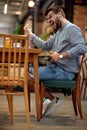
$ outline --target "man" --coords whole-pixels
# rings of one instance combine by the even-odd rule
[[[46,50],[50,51],[51,61],[49,65],[49,66],[40,67],[39,70],[39,77],[40,81],[42,80],[57,79],[71,80],[75,78],[76,74],[78,73],[79,63],[79,57],[86,52],[86,48],[82,34],[80,28],[68,21],[65,17],[65,15],[61,7],[57,6],[55,7],[53,7],[46,10],[45,15],[48,23],[52,26],[53,26],[54,30],[56,30],[56,32],[53,36],[53,37],[46,41],[44,41],[39,38],[34,34],[31,32],[30,25],[25,25],[24,29],[25,31],[26,32],[30,34],[30,40],[39,48],[43,48],[41,49]],[[46,106],[43,111],[44,115],[48,115],[55,111],[55,110],[61,103],[61,102],[59,98],[56,98],[48,92],[46,90],[46,97],[50,98],[48,100],[47,98],[44,102],[43,106]],[[31,70],[33,74],[33,70],[31,68]],[[48,107],[49,106],[51,107]]]

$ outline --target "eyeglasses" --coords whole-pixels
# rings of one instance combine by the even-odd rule
[[[53,17],[54,13],[52,13],[48,15],[46,19],[46,21],[48,21]]]

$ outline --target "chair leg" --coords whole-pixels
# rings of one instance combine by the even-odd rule
[[[13,95],[8,95],[7,93],[6,97],[7,95],[7,100],[9,108],[11,118],[10,121],[11,119],[11,124],[13,124]],[[5,89],[6,93],[12,92],[13,90],[8,87],[10,86],[5,86]]]
[[[87,87],[87,79],[84,87],[83,98],[84,101],[85,99],[86,91]]]
[[[81,95],[82,95],[84,87],[85,82],[84,78],[81,84],[81,89],[80,87]]]
[[[31,111],[30,102],[30,90],[28,86],[28,96],[29,108],[29,113]]]
[[[13,124],[13,95],[10,95],[10,104],[11,102],[10,107],[12,108],[10,108],[11,120],[11,124]]]
[[[80,78],[81,78],[80,76],[78,81],[77,81],[76,94],[76,98],[78,109],[80,116],[81,119],[83,119],[83,116],[81,104],[81,97],[80,84]]]
[[[72,99],[74,110],[76,116],[78,116],[77,108],[76,99],[76,90],[75,88],[72,92]]]
[[[85,78],[81,85],[81,89],[80,89],[83,100],[85,100],[86,90],[87,84],[87,80]]]

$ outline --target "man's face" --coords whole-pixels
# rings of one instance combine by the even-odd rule
[[[52,11],[50,11],[47,15],[47,21],[52,27],[53,25],[54,30],[58,29],[59,27],[60,29],[60,21],[58,17],[58,14],[56,14]]]

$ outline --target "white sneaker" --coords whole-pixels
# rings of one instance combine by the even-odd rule
[[[43,109],[42,114],[45,112],[47,107],[50,102],[51,104],[51,100],[49,99],[44,99],[43,105]]]
[[[43,114],[46,110],[47,107],[50,102],[51,104],[51,100],[47,98],[45,98],[43,103],[43,107],[42,114],[43,116]],[[36,117],[37,117],[36,113],[35,116]]]
[[[50,102],[48,103],[47,107],[46,107],[44,112],[43,115],[44,116],[48,116],[52,114],[52,113],[56,111],[57,108],[61,106],[62,102],[59,98],[55,98]]]

